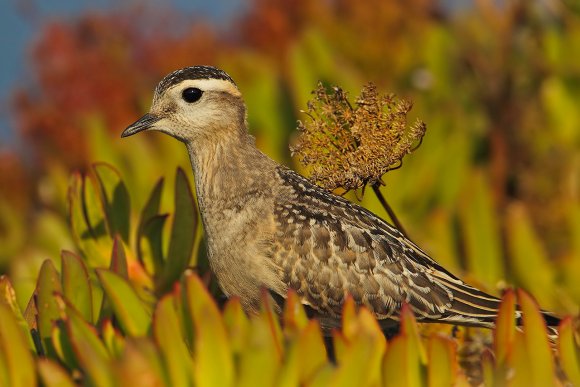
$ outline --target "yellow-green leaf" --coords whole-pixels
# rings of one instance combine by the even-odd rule
[[[102,322],[101,327],[101,334],[103,342],[107,350],[112,356],[117,358],[120,357],[125,347],[125,337],[114,327],[112,322],[108,318]]]
[[[118,274],[124,278],[128,280],[128,269],[127,260],[122,240],[118,234],[116,234],[113,241],[113,246],[111,256],[110,270]]]
[[[83,261],[74,253],[65,250],[61,252],[62,266],[62,287],[64,296],[75,308],[85,320],[90,321],[94,320],[93,319],[92,290],[87,269]]]
[[[34,364],[32,355],[30,351],[29,343],[11,310],[6,304],[0,302],[0,368],[4,372],[0,371],[0,376],[6,377],[5,385],[16,387],[27,387],[36,385],[36,374],[34,371]]]
[[[59,360],[70,369],[75,369],[79,367],[77,358],[76,358],[71,341],[71,338],[68,334],[66,327],[65,322],[60,320],[53,326],[52,335],[52,343]],[[73,311],[74,314],[79,312]]]
[[[431,387],[442,387],[455,385],[454,384],[457,374],[456,350],[455,343],[451,340],[445,337],[437,335],[434,335],[430,337],[428,344],[428,358],[429,362],[428,373],[428,385]]]
[[[197,276],[189,275],[185,281],[188,308],[195,328],[194,345],[194,361],[193,365],[195,385],[199,387],[232,386],[234,381],[234,369],[231,354],[231,350],[223,320],[215,303]]]
[[[580,386],[580,349],[577,341],[575,341],[574,322],[571,317],[567,317],[560,322],[559,331],[558,346],[560,357],[562,367],[567,377],[572,383],[573,385]]]
[[[45,260],[42,264],[37,283],[36,289],[38,314],[37,319],[37,324],[40,337],[44,349],[49,356],[54,356],[55,354],[51,338],[53,325],[60,317],[60,309],[55,296],[56,293],[62,293],[60,278],[51,260]]]
[[[50,387],[75,387],[76,385],[71,378],[65,369],[63,368],[57,363],[51,360],[44,358],[40,358],[37,363],[38,370],[43,386]]]
[[[96,240],[85,216],[86,212],[83,195],[84,185],[87,184],[86,180],[82,177],[80,173],[74,173],[71,179],[68,196],[69,212],[69,217],[71,225],[71,232],[74,240],[91,266],[106,266],[108,263],[108,252],[104,251],[102,246]]]
[[[406,334],[401,333],[393,339],[389,341],[389,345],[384,358],[383,367],[383,386],[404,387],[424,386],[421,376],[420,357],[418,347],[412,342],[415,340],[410,340]]]
[[[157,293],[163,293],[170,289],[174,282],[177,281],[189,264],[194,246],[197,224],[197,215],[192,192],[188,180],[184,171],[178,167],[175,180],[175,207],[167,257],[167,263],[164,267],[161,277],[157,280]]]
[[[319,369],[325,365],[327,361],[327,354],[320,327],[316,320],[310,320],[306,326],[301,332],[297,342],[297,348],[299,356],[298,360],[299,368],[298,366],[300,381],[302,383],[307,383]]]
[[[35,327],[30,325],[25,318],[17,303],[15,291],[8,277],[3,275],[0,278],[0,303],[3,303],[9,307],[28,342],[31,350],[35,350],[34,344],[32,338],[29,331]]]
[[[555,277],[553,263],[549,261],[545,250],[540,240],[533,227],[526,210],[523,206],[514,204],[509,208],[507,220],[507,239],[510,254],[512,258],[511,263],[517,276],[518,280],[522,287],[529,290],[542,289],[535,294],[543,306],[549,306],[554,295],[552,291]]]
[[[151,321],[151,313],[145,305],[140,299],[130,283],[118,274],[104,269],[97,269],[96,271],[106,295],[121,326],[126,334],[132,336],[143,336],[147,334]]]
[[[153,332],[155,340],[160,351],[165,368],[167,372],[170,386],[185,386],[193,384],[191,369],[191,357],[185,343],[182,333],[179,318],[174,305],[176,301],[174,295],[165,295],[158,303],[155,311],[153,323]]]
[[[505,364],[513,347],[513,342],[515,338],[516,326],[516,319],[515,294],[512,289],[508,289],[503,296],[496,321],[496,327],[494,330],[494,347],[496,359],[496,363],[499,365]]]
[[[552,385],[555,381],[555,371],[551,348],[548,340],[545,322],[535,301],[526,293],[522,290],[518,289],[517,293],[519,302],[523,315],[523,327],[524,331],[522,337],[523,339],[521,343],[515,342],[516,346],[519,344],[524,346],[528,359],[528,363],[524,369],[516,369],[516,373],[527,372],[530,374],[532,382],[534,386],[545,386]],[[521,362],[517,365],[523,366]]]
[[[427,357],[425,349],[420,339],[418,327],[413,313],[410,306],[406,303],[401,307],[400,318],[400,325],[401,333],[406,336],[409,341],[409,345],[413,347],[413,351],[417,351],[420,357],[421,364],[427,364]]]
[[[535,386],[532,365],[530,362],[528,351],[523,333],[519,331],[516,331],[514,339],[513,350],[510,367],[511,367],[511,372],[504,374],[506,379],[508,379],[510,386],[519,387],[528,387]],[[551,381],[548,385],[548,386],[552,385]],[[539,384],[536,386],[544,386]]]
[[[144,223],[142,231],[142,238],[145,240],[140,240],[141,251],[140,259],[148,270],[156,274],[162,273],[165,262],[163,255],[163,229],[168,216],[165,214],[160,214],[152,217],[146,222]],[[147,241],[147,245],[143,245]],[[170,265],[173,263],[167,263]]]
[[[486,386],[492,386],[499,385],[497,381],[499,374],[496,372],[496,368],[494,364],[494,360],[493,355],[489,349],[485,349],[482,354],[481,357],[483,384]],[[503,374],[500,376],[505,379]]]
[[[302,304],[297,294],[294,290],[289,290],[287,296],[284,308],[283,314],[283,318],[285,330],[298,331],[306,327],[308,320]]]
[[[369,361],[373,354],[373,338],[366,335],[360,335],[350,343],[348,350],[344,354],[340,362],[338,362],[338,367],[332,378],[330,385],[337,387],[346,387],[358,385],[363,386],[368,385],[371,368]]]
[[[98,180],[105,217],[108,227],[109,235],[113,236],[118,233],[126,243],[129,243],[130,204],[130,200],[128,191],[118,171],[110,165],[105,163],[94,163],[93,168],[94,172]]]
[[[469,269],[475,276],[489,286],[494,286],[499,280],[504,278],[503,261],[499,232],[492,195],[489,185],[482,171],[476,171],[468,181],[467,193],[462,203],[463,210],[459,212],[462,216],[463,230],[466,239],[465,244]]]
[[[73,311],[68,311],[68,319],[66,324],[68,335],[71,339],[71,343],[77,359],[82,368],[94,385],[101,387],[109,387],[114,385],[111,367],[109,361],[110,357],[105,347],[99,338],[95,328],[91,326],[81,318],[78,314]]]
[[[141,212],[137,233],[137,255],[142,264],[147,265],[151,264],[155,272],[160,272],[163,262],[163,255],[161,242],[162,240],[162,231],[166,215],[160,218],[159,211],[164,182],[162,177],[156,184]],[[149,255],[142,248],[143,238],[149,242]],[[155,221],[152,219],[158,219]]]
[[[242,308],[239,298],[233,297],[228,300],[225,306],[223,314],[223,319],[228,336],[232,351],[235,355],[241,353],[247,342],[250,325],[250,323],[246,314]]]
[[[139,386],[187,386],[187,384],[175,384],[169,383],[160,361],[160,354],[150,338],[142,337],[128,339],[123,352],[120,358],[115,364],[116,375],[115,380],[116,384],[120,386],[128,386],[132,385]]]
[[[265,306],[258,316],[251,317],[247,341],[239,357],[239,375],[236,380],[236,385],[241,387],[264,386],[274,385],[275,379],[281,364],[281,350],[277,335],[277,326],[271,321],[277,317],[271,315],[270,311]]]

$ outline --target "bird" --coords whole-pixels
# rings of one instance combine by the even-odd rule
[[[125,137],[146,131],[162,132],[184,143],[188,151],[193,171],[197,199],[204,229],[210,267],[226,297],[237,296],[248,313],[258,313],[261,304],[262,290],[266,289],[276,303],[283,302],[290,289],[294,291],[311,316],[317,318],[325,331],[340,327],[343,306],[348,297],[373,313],[382,329],[387,330],[398,324],[402,307],[405,303],[411,308],[418,322],[435,322],[469,326],[493,328],[501,300],[467,284],[438,263],[396,228],[369,210],[318,186],[299,174],[273,160],[258,149],[254,138],[248,131],[246,106],[237,83],[224,71],[211,66],[192,66],[174,71],[161,80],[155,89],[150,111],[125,129],[120,136]],[[560,320],[550,313],[542,312],[548,326],[556,326]],[[515,318],[521,319],[521,312],[517,309]]]

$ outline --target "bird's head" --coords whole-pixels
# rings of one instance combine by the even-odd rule
[[[214,138],[218,136],[233,136],[245,131],[245,106],[240,92],[231,77],[223,71],[209,66],[194,66],[178,70],[166,76],[159,84],[155,90],[153,101],[150,111],[134,123],[125,129],[121,136],[126,137],[147,130],[156,130],[167,134],[181,141],[188,143],[194,143],[206,138]]]

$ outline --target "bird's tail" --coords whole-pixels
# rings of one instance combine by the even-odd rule
[[[453,301],[451,307],[443,318],[450,322],[456,321],[466,325],[480,326],[492,328],[494,327],[501,303],[501,299],[495,297],[459,281],[455,282],[450,278],[439,278],[453,294]],[[541,310],[540,311],[548,329],[550,335],[557,332],[556,328],[560,323],[560,319],[550,312]],[[518,305],[516,305],[516,325],[522,326],[522,312]]]

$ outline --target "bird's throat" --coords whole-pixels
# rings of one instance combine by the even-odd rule
[[[264,189],[263,185],[269,175],[275,173],[276,163],[257,149],[252,137],[248,135],[245,139],[234,141],[222,141],[204,146],[195,146],[186,143],[193,170],[200,211],[203,212],[217,206],[224,208],[229,207],[238,207],[242,205],[244,198],[259,189]]]

